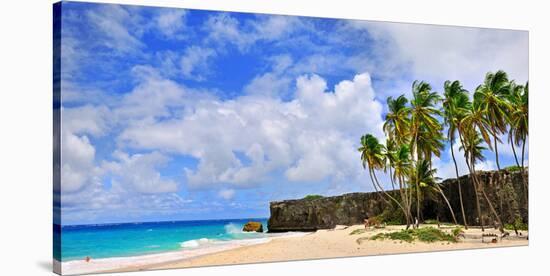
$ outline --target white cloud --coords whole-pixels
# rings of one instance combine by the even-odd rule
[[[254,19],[241,22],[229,14],[225,13],[219,13],[208,18],[203,27],[209,34],[207,41],[215,43],[234,45],[241,51],[246,51],[255,43],[259,41],[278,43],[283,38],[296,31],[307,27],[299,18],[288,16],[268,15],[270,16],[260,15]]]
[[[426,79],[441,85],[447,79],[453,80],[458,79],[466,83],[466,88],[473,89],[483,80],[486,72],[502,69],[509,73],[510,77],[524,83],[528,77],[528,33],[524,31],[516,31],[506,30],[413,24],[369,22],[365,21],[350,21],[351,26],[367,30],[373,37],[377,46],[376,50],[388,58],[385,62],[402,66],[408,64],[412,67],[413,77],[417,79]]]
[[[91,145],[87,136],[79,136],[68,133],[62,136],[61,149],[62,162],[61,165],[61,191],[64,193],[69,193],[79,191],[85,185],[86,185],[92,176],[95,168],[94,164],[95,152],[95,148]]]
[[[127,53],[136,51],[145,46],[139,39],[146,26],[138,14],[130,12],[121,6],[117,5],[103,5],[98,9],[92,10],[88,10],[86,14],[88,22],[94,26],[94,28],[97,32],[97,36],[93,37],[95,42],[118,52]]]
[[[181,58],[180,63],[181,67],[181,71],[184,77],[201,81],[205,79],[209,72],[208,67],[210,59],[216,56],[216,52],[210,48],[206,48],[195,46],[191,46],[186,49]]]
[[[90,105],[73,108],[62,108],[61,111],[61,179],[61,193],[71,193],[79,191],[95,177],[96,177],[98,172],[95,166],[95,148],[90,142],[88,135],[97,136],[103,135],[107,130],[107,118],[109,109],[104,106],[95,107]]]
[[[290,181],[313,181],[322,179],[339,180],[356,177],[361,172],[360,163],[354,158],[359,137],[367,131],[381,137],[382,107],[375,99],[369,75],[365,73],[355,76],[353,80],[340,82],[333,91],[327,91],[326,83],[321,77],[314,75],[298,78],[294,101],[284,102],[276,98],[253,96],[246,96],[226,101],[212,99],[195,102],[185,108],[189,113],[182,113],[182,118],[159,121],[143,121],[124,130],[119,137],[121,142],[136,148],[157,149],[168,152],[192,156],[200,160],[196,170],[186,169],[188,187],[197,188],[228,184],[238,187],[245,187],[258,184],[276,170],[283,170]],[[235,152],[240,152],[249,160],[249,164],[240,159]]]
[[[181,33],[185,28],[186,11],[182,9],[162,9],[159,13],[155,18],[156,26],[159,31],[168,38],[180,38],[184,35]]]
[[[150,194],[176,192],[178,189],[178,184],[174,181],[170,179],[164,179],[156,169],[170,161],[167,157],[158,152],[154,152],[146,154],[135,154],[131,155],[117,150],[113,155],[116,161],[112,162],[105,162],[102,167],[108,172],[114,174],[114,178],[128,191],[136,191],[145,194]]]
[[[233,189],[223,189],[219,191],[218,196],[226,200],[229,200],[233,198],[235,194],[235,190]]]

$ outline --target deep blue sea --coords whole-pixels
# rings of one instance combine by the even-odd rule
[[[155,222],[85,225],[65,226],[61,227],[61,252],[54,252],[54,257],[61,261],[82,260],[87,256],[95,259],[100,258],[125,257],[197,248],[212,242],[263,238],[267,236],[267,219],[231,219],[226,220],[177,221],[171,222]],[[249,221],[260,221],[264,226],[264,233],[252,233],[242,232],[242,226]]]

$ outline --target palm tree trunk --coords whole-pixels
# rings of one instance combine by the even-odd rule
[[[372,184],[373,182],[373,186],[375,190],[375,191],[378,195],[386,204],[390,204],[390,202],[385,198],[384,197],[379,191],[377,187],[376,183],[373,177],[372,171],[371,170],[369,166],[369,169],[368,169],[371,180]]]
[[[510,137],[509,141],[511,145],[512,150],[516,164],[519,168],[520,166],[517,155],[515,149],[514,140],[513,142],[513,137],[511,136],[510,135],[511,139]]]
[[[379,183],[375,172],[373,171],[375,170],[371,170],[372,174],[370,175],[374,176],[375,183],[377,184],[379,189],[389,198],[396,203],[399,207],[404,213],[406,216],[407,211],[406,210],[395,198],[385,191],[381,185]]]
[[[473,176],[475,172],[474,170],[473,172],[469,161],[465,156],[465,160],[467,164],[468,169],[470,173],[470,180],[472,184],[474,189],[474,193],[476,201],[476,206],[478,217],[480,221],[482,231],[484,231],[483,220],[481,213],[480,203],[477,188],[476,182],[474,180]],[[462,135],[459,130],[459,137],[464,150],[465,151],[467,150],[465,146],[464,140]]]
[[[525,175],[524,159],[525,155],[525,149],[526,139],[522,139],[522,144],[521,163],[521,168],[522,180],[524,188],[524,191],[525,203],[528,208],[528,184]]]
[[[499,231],[502,233],[506,232],[504,231],[502,221],[500,217],[494,208],[494,207],[490,200],[485,192],[483,185],[480,185],[482,194],[484,197],[491,211],[497,220],[499,224]]]
[[[390,174],[390,178],[392,186],[392,189],[395,190],[395,186],[392,172],[391,163],[389,169]]]
[[[495,128],[495,121],[491,122],[491,126],[492,130],[494,144],[495,154],[496,162],[498,171],[500,171],[500,167],[498,153],[498,149],[497,134]]]
[[[454,142],[452,136],[450,136],[451,149],[451,153],[455,168],[456,175],[458,184],[458,188],[460,204],[462,217],[463,217],[463,222],[466,230],[467,229],[468,229],[467,221],[464,208],[462,193],[461,183],[457,164],[454,153],[453,144]]]
[[[454,212],[450,203],[444,193],[441,187],[437,186],[437,189],[438,191],[441,195],[445,201],[451,213],[451,215],[456,226],[458,223],[454,214]]]
[[[402,177],[400,176],[398,176],[399,189],[402,201],[404,206],[407,207],[406,213],[405,212],[406,224],[407,224],[406,229],[409,229],[410,225],[410,208],[408,208],[409,205],[408,204],[406,193],[406,191],[404,191],[403,186]]]
[[[479,182],[478,184],[477,177],[475,171],[475,167],[471,167],[470,163],[474,163],[472,162],[467,162],[467,163],[470,173],[471,180],[473,184],[474,188],[474,192],[476,200],[477,210],[479,220],[482,231],[483,233],[484,231],[484,222],[483,217],[481,213],[480,200],[479,202],[478,188]]]

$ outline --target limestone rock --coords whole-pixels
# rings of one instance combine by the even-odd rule
[[[245,224],[243,228],[243,231],[248,232],[263,232],[263,227],[262,223],[258,222],[256,222],[250,221]]]

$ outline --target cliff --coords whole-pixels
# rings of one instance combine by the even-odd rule
[[[346,225],[361,224],[364,218],[385,214],[400,214],[394,206],[389,206],[384,202],[379,193],[372,192],[368,193],[353,193],[337,196],[307,199],[287,200],[270,203],[270,217],[268,221],[268,232],[300,231],[314,231],[318,229],[329,229],[339,225]],[[500,170],[500,172],[494,171],[478,172],[478,176],[484,188],[487,195],[501,216],[504,223],[510,223],[518,216],[525,222],[528,222],[528,212],[524,194],[526,192],[523,186],[521,173],[517,171]],[[461,184],[466,218],[469,225],[479,225],[480,221],[477,214],[476,204],[473,184],[468,174],[457,179],[446,179],[441,184],[445,194],[448,198],[458,221],[462,224],[462,217],[460,208],[458,188],[458,180]],[[452,218],[449,210],[440,196],[434,195],[429,198],[425,198],[422,208],[423,219],[438,219],[443,222],[451,222]],[[481,194],[478,190],[480,199],[482,214],[486,225],[492,224],[493,219],[489,209]],[[398,191],[390,191],[393,195],[398,196]],[[526,171],[526,179],[528,184],[528,175]]]

